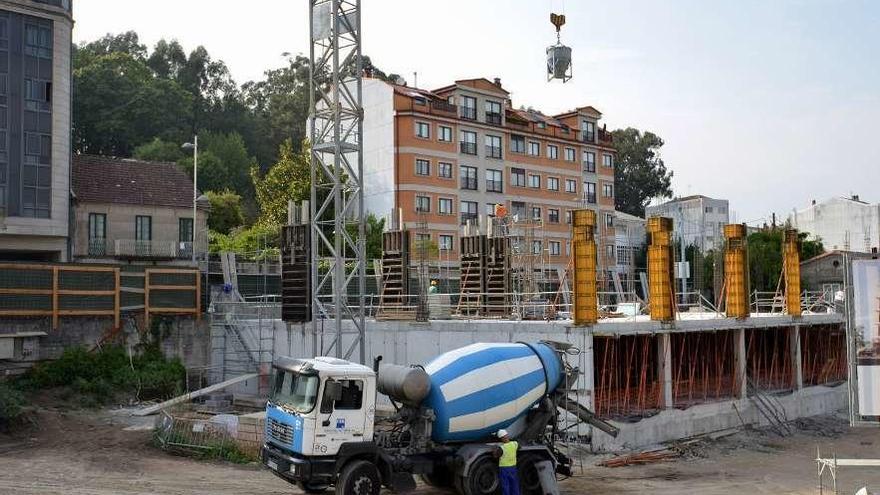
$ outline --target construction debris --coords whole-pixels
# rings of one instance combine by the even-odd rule
[[[189,401],[195,398],[222,390],[228,387],[248,380],[257,378],[259,375],[255,373],[240,376],[208,387],[182,395],[164,402],[133,412],[133,416],[146,416],[151,415],[174,405]]]

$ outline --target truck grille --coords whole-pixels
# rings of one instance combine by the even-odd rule
[[[289,425],[280,422],[273,419],[269,418],[267,422],[267,433],[270,438],[284,444],[292,444],[293,438],[293,428]]]

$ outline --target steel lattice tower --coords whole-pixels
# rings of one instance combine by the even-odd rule
[[[349,359],[357,348],[360,363],[365,363],[365,223],[364,219],[362,138],[363,130],[361,37],[360,32],[360,0],[310,0],[310,96],[311,190],[310,212],[312,231],[311,241],[314,354]]]

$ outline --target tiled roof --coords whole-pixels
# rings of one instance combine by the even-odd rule
[[[173,163],[163,162],[152,162],[103,156],[85,155],[74,155],[71,188],[78,202],[86,202],[120,204],[131,204],[176,207],[191,207],[193,199],[193,184],[189,177]]]

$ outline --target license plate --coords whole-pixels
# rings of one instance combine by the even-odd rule
[[[271,469],[277,471],[278,469],[278,463],[272,460],[267,460],[267,466]]]

